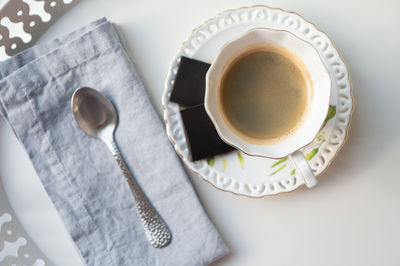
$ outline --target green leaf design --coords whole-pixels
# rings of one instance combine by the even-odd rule
[[[288,157],[284,157],[286,158],[283,158],[271,165],[271,169],[272,168],[288,160]]]
[[[275,171],[274,172],[270,174],[270,176],[274,175],[280,171],[287,166],[286,165],[285,163],[284,165],[283,165]]]
[[[326,122],[331,119],[336,115],[336,106],[334,106],[330,105],[328,111],[326,118],[324,122]]]
[[[316,137],[318,141],[322,143],[325,142],[325,132],[323,131]]]
[[[296,169],[293,169],[290,173],[290,175],[294,175],[296,171]]]
[[[215,163],[215,157],[209,157],[208,159],[207,157],[207,162],[210,167],[213,167]]]
[[[318,148],[314,148],[311,152],[308,153],[305,157],[307,161],[311,160],[318,152],[319,150]]]
[[[244,159],[241,153],[239,152],[237,152],[237,154],[242,170],[244,167]]]
[[[226,170],[227,164],[226,160],[224,158],[222,159],[222,163],[223,171],[225,171]]]

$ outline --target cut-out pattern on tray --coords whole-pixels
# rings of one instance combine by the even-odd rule
[[[0,265],[32,266],[50,266],[51,264],[42,252],[37,247],[25,231],[17,219],[16,215],[15,215],[7,198],[7,195],[4,189],[0,177]]]
[[[34,266],[48,266],[51,264],[46,263],[43,255],[26,235],[6,201],[2,201],[0,204],[0,265],[11,265]]]
[[[79,0],[12,0],[7,2],[0,11],[0,62],[15,54],[22,51],[31,46],[50,25],[59,17],[75,4]]]
[[[167,133],[176,151],[188,167],[217,188],[246,196],[257,197],[291,191],[302,185],[303,181],[298,174],[290,160],[277,164],[278,160],[263,158],[256,158],[237,152],[216,156],[211,159],[194,162],[189,161],[189,153],[178,105],[169,101],[170,95],[179,64],[181,56],[196,57],[198,52],[206,50],[208,43],[227,35],[231,32],[244,32],[252,28],[261,27],[288,31],[312,44],[319,54],[330,75],[332,82],[332,87],[329,112],[323,127],[315,140],[303,149],[315,174],[318,175],[327,168],[345,142],[352,111],[352,93],[348,69],[339,53],[327,35],[319,29],[296,13],[263,6],[255,6],[226,11],[195,29],[179,50],[171,64],[165,87],[163,97],[164,117]],[[236,34],[229,38],[234,38]]]

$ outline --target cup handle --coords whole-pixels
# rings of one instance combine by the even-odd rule
[[[301,151],[298,150],[289,155],[289,157],[299,172],[305,184],[308,188],[311,188],[315,186],[318,182],[311,168],[304,155]]]

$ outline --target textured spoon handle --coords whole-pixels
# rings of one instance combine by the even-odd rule
[[[117,147],[115,142],[113,140],[107,143],[107,145],[110,149],[113,155],[121,169],[123,173],[125,178],[129,185],[135,199],[138,212],[141,219],[146,236],[150,243],[155,247],[160,248],[166,246],[170,243],[171,239],[171,234],[167,226],[157,212],[150,203],[141,189],[135,181],[124,161]]]

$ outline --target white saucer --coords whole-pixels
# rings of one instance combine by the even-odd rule
[[[236,36],[253,28],[262,27],[289,31],[312,44],[317,50],[329,72],[332,82],[329,118],[314,141],[303,149],[315,174],[319,175],[329,166],[346,140],[348,130],[353,107],[353,99],[349,73],[345,62],[328,36],[314,25],[296,13],[286,11],[265,6],[254,6],[225,11],[209,20],[194,30],[183,44],[172,61],[166,81],[162,100],[167,133],[177,153],[188,167],[217,188],[237,194],[253,197],[258,197],[292,191],[304,183],[296,173],[290,160],[278,160],[249,156],[237,151],[195,162],[189,161],[189,152],[178,104],[169,101],[181,55],[210,63],[222,45]]]

